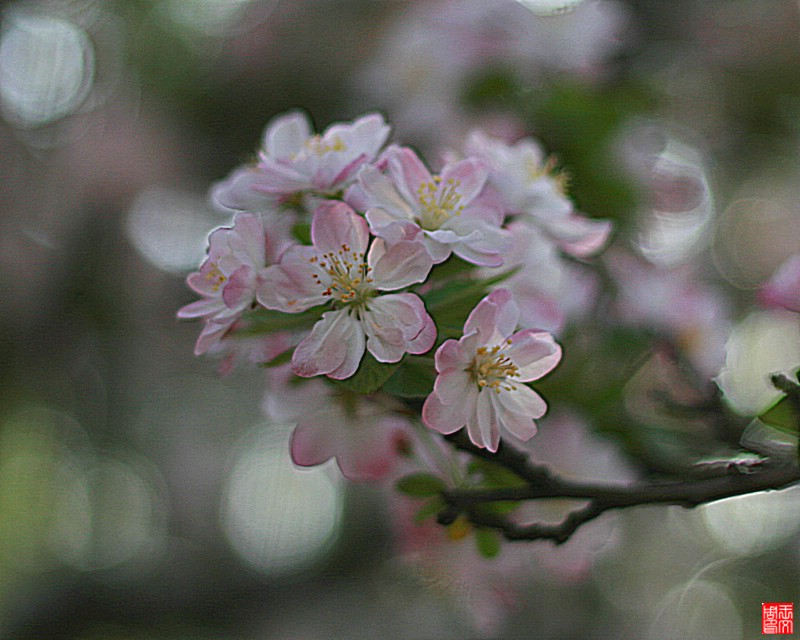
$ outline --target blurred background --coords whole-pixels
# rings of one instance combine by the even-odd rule
[[[764,395],[752,397],[748,371],[800,365],[798,322],[792,317],[756,309],[754,291],[786,257],[800,250],[800,8],[795,0],[568,1],[293,0],[10,0],[0,10],[0,638],[20,640],[440,638],[748,638],[760,635],[760,602],[800,602],[800,501],[795,490],[722,502],[692,511],[645,507],[601,519],[582,541],[555,550],[548,542],[513,548],[511,559],[529,568],[515,592],[475,624],[472,613],[486,603],[482,588],[402,563],[380,492],[343,483],[334,466],[296,472],[287,455],[288,426],[264,424],[264,372],[248,367],[221,377],[214,361],[191,354],[199,325],[175,320],[176,310],[194,299],[183,279],[203,258],[207,233],[229,220],[207,201],[208,187],[254,155],[267,120],[293,107],[306,108],[318,128],[379,109],[393,126],[393,139],[416,145],[435,164],[439,150],[458,145],[469,127],[540,138],[571,175],[570,191],[582,212],[616,221],[616,245],[637,252],[647,268],[678,275],[715,307],[708,327],[693,324],[698,369],[715,376],[727,356],[702,352],[735,336],[749,345],[744,365],[726,378],[730,403],[744,415],[764,407]],[[638,334],[627,334],[583,373],[619,385],[613,402],[578,394],[580,416],[554,415],[541,425],[568,423],[598,441],[571,448],[566,467],[593,469],[600,479],[637,466],[637,452],[668,466],[683,455],[685,441],[662,435],[673,425],[623,394],[653,375],[640,364],[653,315]],[[645,442],[630,425],[660,434]]]

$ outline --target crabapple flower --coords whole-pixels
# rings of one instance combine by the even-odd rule
[[[558,336],[568,322],[583,318],[596,300],[598,285],[596,275],[584,266],[565,259],[554,244],[539,227],[524,219],[516,219],[507,226],[513,238],[512,245],[504,255],[506,268],[513,269],[513,273],[502,282],[502,287],[510,291],[521,312],[520,327],[544,329]],[[488,278],[497,274],[496,270],[486,268],[479,271],[479,276]]]
[[[351,180],[362,165],[373,160],[388,137],[390,129],[380,114],[367,114],[350,124],[338,123],[330,126],[320,135],[313,135],[308,117],[302,112],[292,112],[277,119],[267,127],[264,137],[264,145],[259,157],[258,167],[262,178],[254,188],[258,191],[289,196],[302,191],[311,190],[323,193],[332,193],[342,189]]]
[[[422,411],[423,422],[429,427],[444,434],[452,433],[465,426],[472,443],[493,452],[498,449],[501,429],[526,442],[536,433],[535,419],[543,416],[547,408],[545,401],[525,383],[538,379],[553,369],[561,358],[561,349],[548,332],[532,329],[524,329],[515,333],[519,318],[519,310],[507,289],[497,289],[482,300],[471,312],[465,324],[463,337],[459,340],[447,340],[435,353],[435,366],[438,374],[433,391],[425,401]]]
[[[357,184],[346,193],[346,200],[360,210],[364,210],[371,230],[376,236],[392,241],[403,227],[410,222],[421,229],[423,240],[435,264],[441,263],[453,253],[473,264],[484,266],[499,266],[503,264],[501,254],[508,245],[508,233],[501,229],[503,214],[499,208],[489,205],[481,195],[489,173],[481,161],[471,158],[446,164],[440,174],[432,175],[417,155],[411,149],[394,146],[387,150],[380,164],[386,166],[387,174],[383,174],[375,167],[367,165],[359,171]]]
[[[781,307],[794,312],[800,312],[800,254],[795,254],[783,263],[761,289],[758,294],[760,302],[765,306],[775,308]]]
[[[397,412],[397,402],[390,397],[382,395],[361,396],[334,388],[318,379],[305,380],[298,384],[290,382],[293,377],[287,365],[270,369],[267,374],[268,387],[263,406],[268,417],[275,421],[296,423],[290,442],[290,450],[293,462],[299,466],[317,466],[334,457],[343,475],[351,481],[365,481],[385,479],[396,471],[408,448],[413,434],[408,419]]]
[[[373,160],[388,138],[390,128],[380,114],[368,114],[350,123],[337,123],[330,126],[321,134],[315,135],[307,115],[298,110],[278,117],[266,126],[257,164],[236,169],[212,189],[212,201],[222,210],[272,210],[300,195],[311,193],[320,196],[334,195],[346,188],[355,178],[356,173],[361,166]]]
[[[325,374],[334,379],[345,379],[354,374],[366,349],[380,362],[398,362],[405,353],[419,354],[428,351],[435,341],[436,329],[420,298],[410,292],[380,295],[381,291],[395,291],[424,280],[432,267],[431,258],[413,228],[407,228],[404,238],[391,245],[377,238],[369,245],[368,223],[343,202],[326,202],[315,211],[311,229],[313,246],[293,246],[286,250],[278,264],[264,270],[257,294],[259,302],[268,308],[289,313],[300,312],[317,305],[332,303],[334,309],[325,313],[294,351],[292,362],[294,374],[304,377]]]
[[[261,217],[248,213],[240,213],[235,216],[233,226],[218,228],[209,235],[208,254],[199,271],[188,275],[187,284],[203,298],[178,310],[178,318],[203,318],[206,322],[195,345],[195,355],[201,355],[219,343],[245,311],[249,309],[255,300],[259,272],[267,265],[268,254],[274,255],[276,241],[266,233]]]
[[[488,183],[506,211],[529,219],[547,233],[562,250],[577,257],[587,257],[599,251],[606,242],[611,230],[611,222],[604,220],[594,220],[575,213],[573,203],[565,194],[566,185],[565,174],[556,172],[552,159],[545,157],[543,150],[537,141],[531,138],[523,138],[512,145],[478,130],[474,130],[468,136],[464,146],[466,154],[482,159],[489,168]]]

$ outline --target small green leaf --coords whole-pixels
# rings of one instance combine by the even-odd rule
[[[398,397],[418,399],[425,398],[431,393],[436,376],[433,359],[429,357],[420,357],[406,356],[398,368],[382,387],[384,391]]]
[[[425,301],[429,312],[448,308],[460,302],[470,301],[476,298],[479,300],[485,295],[489,288],[505,280],[516,273],[517,269],[513,269],[488,278],[479,280],[453,280],[446,282],[443,286],[435,288],[422,296]]]
[[[312,245],[311,232],[311,226],[307,223],[297,223],[292,228],[292,236],[302,244],[307,245]]]
[[[501,545],[500,538],[496,532],[488,529],[475,529],[475,539],[478,551],[482,557],[489,559],[497,557],[500,553]]]
[[[505,488],[525,485],[527,483],[515,473],[500,465],[487,460],[476,459],[471,461],[468,466],[469,473],[480,476],[483,486],[487,488]]]
[[[291,314],[278,311],[260,308],[245,315],[246,326],[235,333],[239,336],[248,337],[283,331],[309,329],[319,320],[323,312],[328,309],[327,305],[321,305],[300,313]]]
[[[782,432],[792,434],[797,434],[800,423],[800,411],[798,411],[797,403],[789,396],[784,396],[775,403],[758,417],[764,423]]]
[[[294,351],[294,347],[292,347],[284,351],[267,362],[258,365],[262,367],[269,368],[276,367],[290,362]]]
[[[420,524],[438,514],[445,506],[444,502],[441,498],[437,497],[424,503],[422,507],[417,512],[414,517],[415,524]]]
[[[446,488],[444,482],[438,477],[424,472],[420,472],[401,478],[396,484],[396,488],[403,494],[413,497],[426,497],[437,496]]]
[[[343,387],[352,392],[360,394],[368,394],[373,393],[379,390],[389,378],[393,375],[400,365],[400,363],[383,363],[379,362],[368,352],[366,352],[358,368],[353,376],[344,380],[330,380],[333,384]]]

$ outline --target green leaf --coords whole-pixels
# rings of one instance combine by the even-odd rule
[[[457,304],[476,299],[476,303],[485,295],[490,287],[505,280],[514,274],[519,269],[513,269],[488,278],[479,280],[452,280],[422,295],[429,313],[452,307]]]
[[[426,497],[437,496],[446,488],[444,483],[441,478],[424,472],[418,472],[402,478],[396,483],[396,488],[403,494],[413,497]]]
[[[266,368],[270,368],[279,366],[290,362],[294,351],[294,347],[292,347],[279,354],[272,359],[267,362],[258,364],[260,366]]]
[[[787,395],[781,398],[758,417],[764,423],[782,432],[792,434],[797,434],[800,423],[800,410],[798,410],[797,403],[794,399]]]
[[[307,245],[312,245],[311,232],[311,226],[307,223],[297,223],[292,228],[292,236],[302,244]]]
[[[383,386],[383,391],[402,398],[425,398],[431,393],[436,376],[433,359],[429,357],[420,357],[406,356],[398,368]]]
[[[245,315],[246,326],[235,334],[240,336],[248,337],[283,331],[309,329],[319,320],[323,312],[329,309],[327,305],[321,305],[300,313],[292,314],[260,308]]]
[[[415,524],[420,524],[434,516],[442,510],[446,506],[442,498],[436,497],[424,503],[422,507],[417,512],[414,517]]]
[[[500,465],[487,460],[477,459],[470,461],[468,468],[468,473],[475,475],[479,475],[482,481],[482,485],[487,488],[503,488],[527,485],[527,483],[514,472]]]
[[[335,386],[340,386],[352,392],[360,394],[369,394],[378,391],[384,384],[395,372],[399,367],[401,363],[383,363],[379,362],[367,351],[363,357],[359,366],[354,375],[344,380],[330,380]]]
[[[501,544],[499,536],[495,531],[487,529],[476,529],[475,534],[475,539],[478,551],[482,557],[489,559],[497,557],[500,554]]]

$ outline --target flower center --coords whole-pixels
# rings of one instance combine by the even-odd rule
[[[305,144],[306,148],[320,157],[332,151],[337,152],[345,151],[347,148],[340,136],[336,135],[332,139],[327,141],[319,135],[315,135],[308,139]]]
[[[223,284],[227,281],[227,277],[222,272],[219,268],[216,262],[211,263],[211,267],[205,275],[205,279],[211,284],[211,290],[216,293]]]
[[[311,274],[315,283],[323,288],[322,295],[331,298],[336,305],[361,306],[372,296],[373,290],[370,286],[374,279],[369,275],[372,270],[366,263],[364,259],[364,254],[353,250],[346,244],[342,244],[340,249],[336,252],[330,252],[310,258],[310,262],[318,267],[319,272]]]
[[[519,369],[503,351],[512,342],[508,338],[502,345],[496,345],[490,348],[484,346],[478,348],[470,370],[475,381],[479,387],[492,389],[499,393],[503,390],[512,391],[517,389],[512,379],[520,376]]]
[[[443,223],[453,215],[460,215],[465,206],[459,204],[462,198],[461,194],[457,190],[461,182],[450,178],[443,186],[441,176],[435,175],[431,181],[420,184],[417,190],[417,194],[421,210],[419,218],[421,228],[431,231],[439,229]]]
[[[549,178],[554,182],[557,189],[562,195],[566,195],[569,184],[569,174],[564,171],[560,171],[556,168],[557,159],[550,155],[542,166],[532,158],[527,158],[525,164],[527,172],[530,182],[534,182],[542,178]]]

